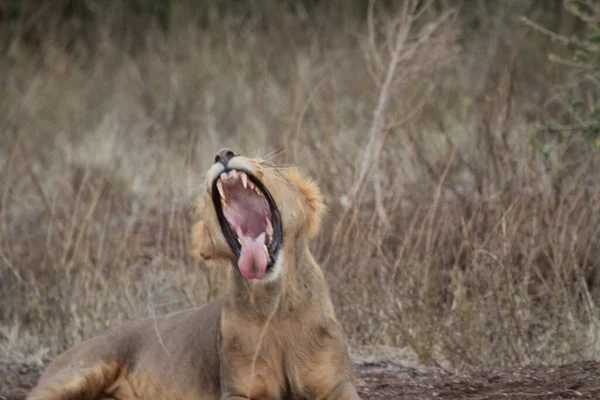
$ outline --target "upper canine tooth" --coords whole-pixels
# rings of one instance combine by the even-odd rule
[[[243,172],[241,172],[240,175],[242,182],[244,188],[247,188],[248,183],[248,179],[247,175]]]
[[[217,182],[217,188],[221,197],[224,199],[226,198],[223,188],[223,184],[221,180],[220,180],[218,181]]]

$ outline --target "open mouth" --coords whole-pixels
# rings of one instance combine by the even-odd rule
[[[242,275],[247,279],[262,279],[273,266],[281,244],[282,234],[280,214],[276,205],[271,195],[261,182],[249,172],[235,169],[230,169],[221,173],[213,183],[212,198],[223,234],[238,260],[238,267]]]

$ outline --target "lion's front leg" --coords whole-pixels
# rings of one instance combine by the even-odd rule
[[[345,381],[336,386],[326,397],[326,400],[361,400],[357,392],[355,387],[351,382]]]
[[[261,395],[257,396],[259,397],[254,396],[248,397],[244,395],[235,395],[225,392],[221,395],[220,400],[279,400],[282,398],[278,396],[269,396],[265,394]]]
[[[270,369],[268,369],[262,360],[257,361],[253,369],[251,364],[247,365],[244,363],[236,363],[228,364],[227,361],[221,367],[221,400],[277,400],[281,398],[281,389],[278,380]]]

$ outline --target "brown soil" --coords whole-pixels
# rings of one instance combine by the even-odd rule
[[[583,362],[560,366],[538,366],[507,369],[484,368],[460,373],[452,373],[430,368],[411,367],[388,361],[357,362],[356,367],[360,395],[363,400],[396,399],[479,399],[483,400],[496,399],[600,399],[600,362]],[[38,378],[42,368],[19,364],[0,363],[0,400],[23,400]]]

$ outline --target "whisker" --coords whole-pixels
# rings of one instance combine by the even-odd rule
[[[271,161],[277,157],[283,155],[286,151],[286,150],[282,148],[278,148],[269,153],[268,153],[262,157],[265,161]]]

